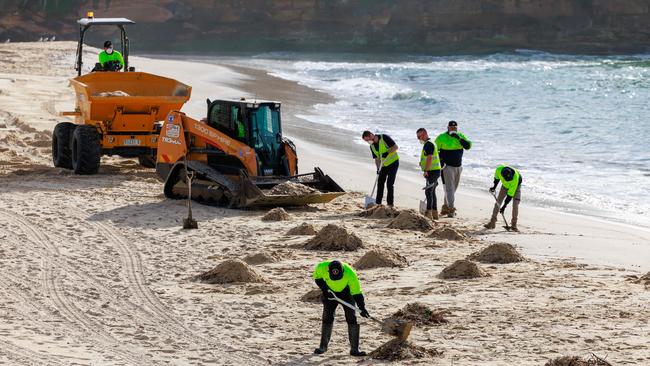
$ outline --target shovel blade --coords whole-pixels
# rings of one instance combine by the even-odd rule
[[[410,334],[413,324],[412,322],[408,322],[399,320],[391,319],[387,319],[383,321],[382,328],[383,332],[397,337],[401,340],[406,340]]]
[[[369,196],[365,196],[364,209],[367,209],[371,206],[376,204],[376,202],[375,198]]]
[[[191,218],[184,218],[183,221],[183,229],[198,229],[198,224],[196,220]]]

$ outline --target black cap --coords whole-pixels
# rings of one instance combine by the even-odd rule
[[[330,262],[328,266],[328,270],[330,278],[331,279],[337,281],[335,280],[340,280],[343,276],[343,270],[341,262],[335,260],[331,262]]]
[[[112,46],[112,42],[107,40],[107,41],[104,42],[104,46],[102,47],[107,48],[108,48]]]
[[[507,181],[511,181],[512,180],[514,176],[514,172],[512,168],[508,167],[504,167],[502,170],[501,174],[503,178]]]
[[[457,127],[457,122],[452,120],[453,121],[449,121],[448,126],[450,127],[454,126],[452,127]]]

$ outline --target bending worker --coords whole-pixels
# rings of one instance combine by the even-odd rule
[[[518,213],[518,208],[521,197],[521,187],[523,180],[521,175],[517,169],[504,165],[500,165],[495,169],[494,181],[494,185],[489,189],[491,193],[494,193],[499,182],[501,182],[501,188],[497,197],[496,196],[497,202],[495,203],[490,222],[484,225],[485,228],[494,230],[497,219],[498,212],[503,213],[510,201],[514,199],[512,213],[511,230],[518,231],[517,225]],[[505,197],[505,201],[502,207],[500,206]]]
[[[375,161],[377,169],[378,178],[378,182],[376,198],[376,204],[381,204],[384,190],[384,184],[386,184],[387,192],[387,202],[388,206],[394,206],[394,184],[399,166],[399,157],[397,153],[398,147],[390,136],[384,134],[376,135],[368,131],[364,131],[361,138],[370,145],[371,154]]]
[[[324,306],[322,320],[321,338],[319,348],[315,349],[314,353],[321,354],[327,351],[332,332],[335,312],[336,308],[339,304],[328,291],[331,291],[340,299],[350,304],[356,304],[361,311],[361,316],[366,317],[371,317],[365,307],[365,302],[357,276],[355,272],[349,264],[335,261],[325,261],[318,264],[313,273],[313,277],[316,283],[322,291],[321,299]],[[359,350],[360,327],[357,322],[355,311],[344,305],[342,305],[345,312],[345,316],[348,327],[348,333],[352,356],[364,356],[367,354]]]
[[[425,216],[433,220],[438,220],[437,201],[435,191],[438,184],[437,180],[440,176],[441,172],[441,164],[438,149],[435,143],[431,141],[425,128],[421,128],[416,131],[416,135],[418,139],[423,146],[420,159],[420,166],[426,179],[426,186],[425,190],[426,202],[426,211]]]
[[[124,66],[124,61],[122,56],[120,52],[113,49],[112,42],[107,40],[104,43],[103,51],[99,53],[99,62],[105,71],[117,71],[121,70]]]
[[[444,203],[439,214],[451,217],[456,216],[455,199],[455,193],[459,185],[460,178],[462,171],[462,158],[464,150],[469,150],[472,145],[471,141],[464,135],[458,131],[457,121],[449,121],[447,132],[442,133],[435,139],[435,143],[439,150],[440,157],[443,167],[441,174],[445,190]]]

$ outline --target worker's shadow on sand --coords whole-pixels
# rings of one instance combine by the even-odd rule
[[[187,200],[179,200],[165,199],[161,201],[138,204],[131,204],[96,213],[89,217],[89,221],[112,221],[115,226],[123,226],[137,228],[159,228],[182,227],[183,223],[183,218],[187,217],[188,212],[187,205]],[[199,223],[203,220],[211,220],[221,218],[245,216],[254,216],[259,215],[259,212],[230,209],[204,205],[192,201],[192,210],[193,216]]]
[[[275,364],[273,365],[280,366],[288,366],[311,365],[333,365],[356,364],[362,364],[363,358],[356,359],[352,361],[350,360],[350,356],[343,354],[333,355],[329,356],[323,355],[307,354],[285,362]],[[376,364],[375,359],[372,364]]]

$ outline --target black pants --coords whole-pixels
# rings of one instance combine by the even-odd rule
[[[386,184],[387,190],[387,205],[394,205],[394,184],[399,166],[399,160],[386,167],[382,167],[379,172],[377,192],[376,199],[376,204],[381,204],[383,196],[384,190],[384,184]]]
[[[338,305],[342,306],[345,312],[346,322],[351,325],[356,325],[357,321],[355,311],[351,309],[346,306],[341,304],[335,300],[331,300],[324,298],[322,300],[324,306],[322,320],[323,323],[328,323],[330,324],[334,322],[335,311]],[[350,304],[355,305],[354,299],[350,293],[348,287],[345,290],[339,293],[335,293],[336,296],[342,300]]]
[[[426,204],[427,210],[437,210],[437,203],[435,191],[437,187],[438,183],[437,181],[441,174],[441,170],[434,170],[428,172],[428,177],[426,178],[427,186],[431,186],[425,190],[426,200]]]

